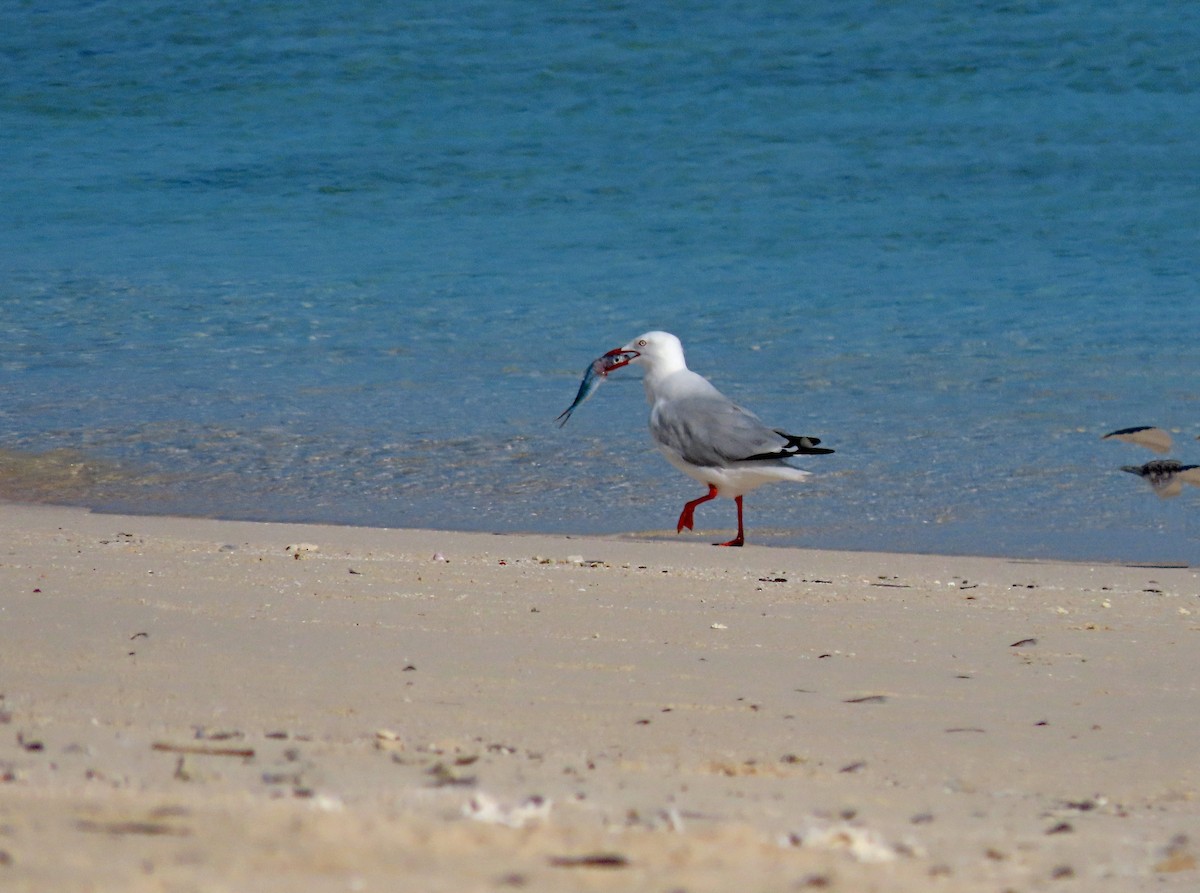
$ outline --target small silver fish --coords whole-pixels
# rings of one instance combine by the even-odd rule
[[[591,362],[586,369],[574,401],[556,420],[561,428],[566,423],[574,410],[589,398],[605,379],[608,373],[627,364],[639,355],[636,351],[623,351],[618,349],[607,353]]]

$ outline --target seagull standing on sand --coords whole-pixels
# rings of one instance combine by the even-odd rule
[[[708,380],[687,368],[681,343],[675,335],[660,331],[645,333],[627,344],[604,355],[604,373],[628,364],[640,365],[645,371],[644,384],[647,400],[651,407],[649,426],[653,440],[672,465],[708,487],[708,493],[685,504],[677,522],[677,532],[693,528],[695,507],[720,495],[736,501],[738,525],[736,538],[716,546],[744,546],[743,495],[766,483],[781,481],[801,482],[810,474],[786,462],[792,456],[827,454],[835,451],[818,447],[819,438],[793,435],[765,426],[758,417],[721,394]]]

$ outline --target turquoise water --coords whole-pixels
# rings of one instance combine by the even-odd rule
[[[1142,423],[1177,428],[1177,458],[1200,462],[1197,322],[1200,252],[1200,8],[1171,4],[677,3],[665,9],[618,3],[356,4],[337,10],[317,4],[16,3],[0,36],[0,232],[0,453],[22,459],[7,493],[126,511],[397,526],[588,533],[669,529],[696,487],[652,451],[637,374],[618,373],[561,431],[553,425],[589,360],[651,327],[681,336],[693,367],[777,425],[820,437],[838,453],[805,464],[819,474],[809,486],[764,488],[746,499],[750,541],[849,548],[1200,562],[1200,490],[1163,502],[1118,466],[1152,458],[1132,446],[1099,442],[1105,431]],[[697,525],[724,535],[734,524],[732,505],[703,506]],[[62,480],[62,455],[90,473]]]

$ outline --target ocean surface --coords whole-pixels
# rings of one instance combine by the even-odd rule
[[[1154,423],[1176,432],[1175,458],[1200,463],[1200,5],[1141,2],[505,2],[215,2],[10,0],[0,47],[0,496],[138,512],[406,527],[591,534],[671,532],[682,504],[703,489],[670,467],[650,445],[638,373],[621,369],[561,430],[554,424],[591,359],[651,328],[681,336],[691,366],[776,426],[822,438],[837,454],[807,460],[811,484],[769,486],[746,497],[750,542],[839,548],[1200,564],[1200,488],[1166,501],[1119,467],[1155,458],[1137,446],[1099,440],[1113,428]],[[697,527],[724,540],[734,529],[734,506],[722,499],[697,511]]]

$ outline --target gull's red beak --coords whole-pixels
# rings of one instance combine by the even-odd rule
[[[641,355],[636,351],[628,350],[621,348],[617,348],[606,353],[598,360],[602,365],[602,370],[604,374],[627,365]]]

